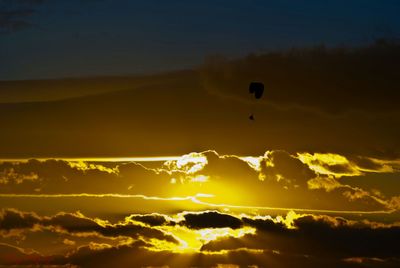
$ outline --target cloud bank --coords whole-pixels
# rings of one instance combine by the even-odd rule
[[[267,151],[264,155],[257,157],[241,157],[233,155],[220,155],[214,151],[188,154],[174,160],[150,164],[133,162],[100,162],[61,160],[32,160],[15,162],[5,161],[0,164],[0,194],[5,197],[20,196],[84,196],[117,196],[148,197],[172,199],[179,197],[184,198],[188,196],[197,197],[194,201],[207,206],[248,207],[269,207],[282,208],[349,211],[394,211],[398,209],[399,193],[392,189],[392,179],[399,171],[399,161],[360,157],[347,157],[335,154],[319,154],[301,153],[293,154],[283,151]],[[379,180],[373,180],[379,175]]]
[[[1,239],[8,242],[1,245],[0,263],[5,265],[20,264],[49,264],[105,267],[110,264],[144,266],[150,265],[175,267],[198,266],[213,267],[219,264],[244,265],[256,265],[261,266],[273,264],[282,267],[295,264],[301,267],[316,267],[320,265],[348,267],[361,267],[365,265],[372,267],[394,267],[399,264],[397,242],[400,237],[400,223],[384,224],[365,221],[356,221],[331,216],[289,213],[283,217],[236,215],[214,211],[192,212],[184,212],[176,215],[148,214],[127,216],[123,221],[112,224],[100,219],[92,219],[78,213],[61,213],[51,216],[39,216],[35,213],[18,211],[13,209],[3,209],[0,218]],[[57,254],[43,254],[38,244],[32,243],[33,235],[39,235],[46,237],[52,236],[53,241],[59,250]],[[238,229],[243,231],[235,235],[232,230]],[[24,248],[27,244],[34,247]],[[13,241],[7,237],[13,235]]]

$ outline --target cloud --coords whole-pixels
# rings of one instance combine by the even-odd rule
[[[191,266],[214,267],[218,264],[253,265],[265,266],[275,263],[275,267],[285,267],[296,264],[300,267],[319,267],[323,265],[327,267],[355,267],[359,264],[368,264],[372,267],[396,267],[400,260],[396,257],[400,254],[397,243],[400,237],[400,223],[387,224],[363,220],[351,220],[341,217],[318,215],[289,213],[285,216],[261,216],[237,215],[215,211],[189,212],[174,215],[154,214],[135,214],[128,216],[125,220],[112,225],[100,219],[91,219],[79,214],[70,214],[60,213],[56,215],[43,217],[31,213],[12,210],[3,211],[2,216],[8,213],[20,218],[16,222],[23,220],[30,222],[34,221],[60,227],[71,236],[65,236],[65,232],[56,232],[61,238],[53,238],[70,249],[62,255],[43,255],[32,249],[26,249],[7,244],[1,243],[0,264],[50,264],[106,267],[112,262],[121,266],[131,265],[154,266],[170,265],[170,267]],[[168,243],[176,243],[176,247],[185,242],[190,243],[190,235],[203,231],[205,235],[210,229],[224,230],[232,228],[255,228],[256,231],[239,236],[229,235],[216,236],[208,240],[203,240],[203,245],[199,251],[187,251],[177,252],[168,247]],[[129,235],[135,239],[111,243],[101,240],[99,236],[91,236],[91,240],[85,244],[70,241],[79,240],[78,233],[88,232],[89,230],[114,237]],[[127,230],[133,219],[144,219],[152,228],[136,225],[143,228]],[[175,232],[169,236],[149,235],[149,229]],[[30,232],[40,233],[37,228],[32,229],[30,224],[17,224],[16,228],[27,227]],[[168,218],[168,222],[160,220]],[[180,228],[188,228],[185,232]]]
[[[290,255],[285,255],[277,252],[261,251],[255,251],[243,249],[238,250],[228,251],[224,254],[211,255],[199,253],[191,254],[183,254],[164,252],[154,252],[144,249],[142,243],[135,243],[135,244],[116,247],[109,247],[97,248],[96,245],[82,247],[77,251],[65,258],[46,258],[47,263],[63,263],[74,264],[78,266],[91,267],[108,267],[114,265],[118,265],[122,267],[131,266],[140,266],[144,267],[151,266],[160,267],[164,266],[173,267],[191,266],[212,267],[237,267],[255,265],[259,267],[272,264],[276,267],[321,267],[321,265],[328,268],[339,267],[363,267],[354,264],[354,260],[362,260],[366,262],[370,260],[370,267],[396,267],[399,261],[395,259],[381,259],[355,258],[342,260],[334,259],[326,259],[316,258],[312,256]]]
[[[16,171],[12,168],[7,169],[7,168],[0,172],[0,184],[20,184],[24,182],[25,181],[29,181],[36,180],[38,179],[38,175],[32,172],[28,174],[23,174],[15,172]]]
[[[35,252],[26,252],[25,250],[18,247],[6,244],[0,243],[0,264],[7,265],[27,265],[37,263],[45,263],[48,259]]]
[[[351,211],[389,211],[397,207],[395,198],[398,193],[388,186],[398,174],[398,160],[388,160],[371,158],[351,157],[334,154],[317,154],[303,153],[291,154],[285,151],[268,151],[262,156],[249,158],[232,155],[221,155],[214,151],[208,151],[188,154],[165,162],[152,163],[151,167],[144,164],[132,162],[100,162],[61,160],[54,160],[4,161],[0,163],[0,193],[4,196],[48,197],[89,196],[139,197],[145,200],[189,200],[200,205],[212,208],[218,206],[257,207]],[[374,178],[379,175],[379,180]],[[392,189],[392,194],[387,193]]]
[[[396,166],[396,161],[382,160],[359,156],[354,156],[346,157],[342,155],[326,153],[325,154],[319,153],[309,154],[311,153],[297,153],[297,158],[305,164],[315,172],[319,174],[326,175],[331,175],[338,178],[345,176],[359,176],[369,172],[370,173],[388,173],[395,172]]]
[[[40,219],[36,214],[32,213],[24,213],[14,209],[10,209],[6,210],[2,209],[0,215],[0,229],[5,230],[17,229],[26,228],[32,228],[34,224],[41,220]]]
[[[76,161],[50,160],[40,161],[32,159],[26,162],[4,162],[0,163],[0,181],[4,184],[0,191],[1,193],[28,194],[41,194],[86,193],[106,193],[127,194],[138,193],[145,194],[150,193],[154,187],[149,183],[149,180],[157,180],[168,185],[169,181],[168,174],[158,173],[156,170],[148,169],[141,165],[136,163],[126,163],[117,166],[114,162],[114,167],[108,167],[98,164]]]
[[[18,0],[14,1],[10,0],[0,0],[0,34],[7,34],[23,30],[32,27],[34,24],[29,19],[38,11],[34,8],[44,3],[44,0]]]
[[[153,214],[147,214],[143,215],[139,214],[134,214],[130,215],[127,219],[141,222],[148,225],[153,226],[158,226],[172,223],[170,219],[165,215],[156,213],[151,213]]]
[[[265,158],[265,163],[262,167],[262,171],[264,175],[266,180],[273,180],[278,181],[282,180],[284,184],[289,185],[293,187],[305,186],[308,180],[316,177],[317,175],[309,166],[299,161],[294,157],[288,153],[284,151],[273,151],[271,152],[267,152]]]
[[[34,12],[33,10],[27,9],[28,10],[6,11],[1,11],[0,9],[0,34],[2,34],[14,32],[22,30],[28,28],[32,26],[32,24],[24,19],[31,16]]]
[[[257,228],[258,232],[255,234],[247,235],[241,239],[231,238],[224,238],[217,241],[213,241],[203,246],[202,250],[214,250],[231,249],[239,244],[244,247],[258,249],[265,249],[276,250],[283,253],[290,254],[310,255],[317,256],[344,258],[355,256],[386,258],[391,258],[399,255],[399,251],[396,242],[400,235],[400,226],[389,224],[385,225],[368,222],[359,222],[337,217],[305,215],[298,215],[292,221],[293,227],[289,228],[279,220],[271,218],[242,218],[242,221],[249,225]]]
[[[32,21],[32,17],[38,13],[38,9],[48,0],[0,0],[0,34],[8,34],[27,29],[36,26]],[[88,2],[94,2],[99,0],[80,0],[81,3]]]
[[[133,239],[144,238],[152,238],[166,241],[172,243],[177,243],[177,241],[172,237],[159,230],[138,224],[127,218],[126,221],[120,222],[116,224],[112,224],[106,221],[102,221],[98,219],[91,219],[79,213],[66,213],[62,212],[50,217],[40,217],[34,213],[30,212],[23,212],[13,209],[2,209],[0,216],[0,231],[5,231],[4,235],[16,229],[24,229],[28,232],[38,230],[42,228],[49,229],[57,233],[67,233],[73,235],[80,236],[91,235],[96,236],[96,235],[108,237],[128,237]]]
[[[130,266],[134,265],[141,266],[154,266],[159,267],[163,266],[174,267],[191,267],[195,266],[208,267],[240,267],[244,265],[258,265],[262,266],[271,263],[280,264],[274,267],[283,267],[290,264],[300,264],[303,262],[305,263],[296,267],[313,267],[309,265],[314,262],[300,257],[289,258],[285,259],[279,256],[275,256],[269,252],[255,252],[244,249],[229,251],[224,254],[214,255],[210,255],[199,253],[185,254],[181,254],[165,252],[155,252],[147,251],[139,246],[134,245],[132,246],[125,246],[117,248],[113,248],[102,251],[90,251],[86,249],[85,254],[78,252],[69,258],[70,262],[85,266],[106,267],[111,264],[110,259],[118,260],[120,266]],[[123,258],[123,256],[130,256],[130,258]],[[140,259],[136,257],[141,256]]]
[[[327,154],[318,154],[319,159],[324,159],[325,162],[307,161],[303,157],[307,153],[294,155],[284,151],[267,151],[263,157],[258,158],[256,166],[245,159],[229,155],[221,156],[214,152],[206,152],[208,164],[197,174],[203,174],[209,176],[211,185],[215,183],[211,189],[216,198],[219,202],[240,205],[254,205],[292,208],[300,205],[318,209],[327,209],[340,208],[344,210],[363,210],[367,208],[375,210],[380,210],[388,207],[388,200],[373,191],[368,191],[355,185],[351,186],[341,183],[340,179],[343,175],[343,169],[337,170],[332,169],[328,170],[326,162],[333,162],[339,157],[356,171],[352,176],[357,176],[360,181],[365,174],[374,173],[390,173],[394,172],[392,165],[385,163],[374,169],[363,169],[343,156]],[[217,198],[225,195],[225,200]],[[229,189],[220,186],[229,185]],[[241,193],[239,198],[236,193]]]
[[[233,229],[240,228],[242,225],[241,221],[235,217],[225,214],[221,214],[217,212],[209,211],[210,212],[194,213],[185,213],[183,216],[185,220],[184,220],[183,224],[188,227],[192,229],[215,228],[221,228],[228,227]]]
[[[298,107],[305,109],[314,109],[328,113],[344,113],[353,110],[376,112],[398,111],[398,107],[393,100],[399,97],[396,87],[397,83],[395,72],[396,62],[400,61],[399,44],[387,41],[360,48],[330,48],[320,47],[305,49],[294,49],[287,51],[264,54],[253,54],[242,59],[230,61],[222,59],[211,60],[203,69],[203,73],[205,85],[211,92],[244,101],[250,101],[248,94],[243,88],[247,88],[250,81],[264,81],[266,88],[263,104],[271,103],[284,109]]]

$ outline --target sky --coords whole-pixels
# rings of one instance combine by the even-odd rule
[[[237,1],[186,1],[176,0],[168,1],[86,0],[56,1],[40,0],[1,0],[0,5],[0,79],[5,80],[50,78],[152,73],[186,68],[199,65],[210,55],[220,54],[230,57],[239,57],[252,53],[323,44],[330,45],[353,45],[371,42],[375,39],[384,37],[395,38],[399,35],[400,20],[397,15],[400,7],[398,1],[392,0],[319,1],[315,0],[299,1],[267,1],[263,0]]]
[[[400,25],[398,1],[222,1],[0,0],[0,266],[101,267],[328,267],[400,267],[400,110],[399,105]],[[265,91],[259,100],[249,92],[250,82],[262,82]]]

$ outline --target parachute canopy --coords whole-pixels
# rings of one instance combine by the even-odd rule
[[[249,93],[254,94],[254,95],[256,99],[260,99],[262,97],[264,90],[264,84],[260,82],[251,82],[249,86]]]

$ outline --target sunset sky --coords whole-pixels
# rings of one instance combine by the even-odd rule
[[[105,267],[400,267],[400,130],[400,2],[387,0],[377,1],[257,1],[215,1],[35,0],[0,0],[0,266]],[[260,100],[249,94],[249,83],[262,82],[266,88]]]

